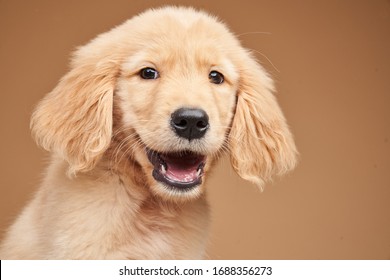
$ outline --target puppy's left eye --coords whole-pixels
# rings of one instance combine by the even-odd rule
[[[142,68],[139,74],[141,78],[146,79],[155,79],[159,78],[159,73],[156,69],[148,67],[143,69]]]
[[[224,82],[224,78],[223,74],[219,73],[221,72],[215,71],[211,71],[209,74],[209,78],[210,82],[214,83],[215,84],[220,84]]]

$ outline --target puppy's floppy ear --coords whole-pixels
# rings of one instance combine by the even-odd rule
[[[273,93],[273,82],[262,67],[253,59],[249,53],[245,52],[240,59],[240,82],[237,97],[237,105],[229,137],[229,143],[231,162],[234,169],[242,178],[262,187],[265,181],[270,180],[274,174],[282,174],[290,170],[295,166],[297,153],[293,138],[290,132],[285,119]]]
[[[111,139],[112,129],[112,118],[113,94],[117,72],[115,63],[99,54],[94,49],[88,49],[88,45],[76,52],[69,72],[62,78],[58,84],[38,105],[32,116],[31,123],[32,132],[38,144],[47,150],[56,153],[69,163],[68,175],[75,175],[77,171],[90,171],[108,147]],[[98,58],[102,56],[104,60]]]

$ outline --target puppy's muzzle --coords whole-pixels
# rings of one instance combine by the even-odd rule
[[[203,137],[209,128],[209,118],[207,114],[204,110],[195,108],[180,108],[174,112],[171,116],[171,126],[175,132],[177,136],[187,139],[190,141],[194,139],[198,139]]]

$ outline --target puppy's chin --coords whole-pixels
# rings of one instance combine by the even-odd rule
[[[179,203],[182,203],[194,200],[198,198],[202,195],[204,191],[203,183],[199,185],[193,187],[184,191],[181,190],[176,188],[172,188],[163,183],[156,181],[150,185],[150,186],[152,193],[157,196],[167,201]]]

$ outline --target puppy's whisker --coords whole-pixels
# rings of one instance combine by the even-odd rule
[[[257,34],[266,35],[272,35],[272,33],[270,32],[253,31],[248,31],[250,32],[245,32],[237,35],[237,37],[239,37],[247,35],[259,35]]]
[[[127,154],[127,150],[129,149],[128,144],[131,143],[132,139],[134,139],[136,134],[134,133],[127,135],[124,139],[123,138],[117,146],[116,146],[112,155],[112,158],[113,162],[120,162],[125,155]],[[121,154],[119,158],[118,160],[119,153],[120,154]],[[122,149],[125,148],[125,150]]]
[[[134,136],[136,135],[130,135],[124,139],[121,144],[118,148],[116,156],[116,160],[119,162],[121,162],[124,156],[130,155],[131,156],[140,145],[141,147],[142,143],[138,140],[134,141]],[[119,159],[118,161],[118,156],[120,152],[121,154]],[[123,146],[125,149],[124,151],[122,148]],[[129,154],[129,152],[130,151],[133,153]]]
[[[271,60],[270,58],[261,52],[255,49],[249,49],[252,51],[260,55],[265,58],[278,73],[280,73],[280,71],[276,66]]]

